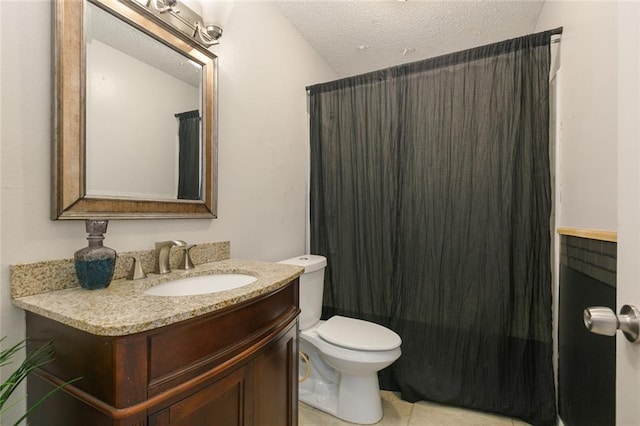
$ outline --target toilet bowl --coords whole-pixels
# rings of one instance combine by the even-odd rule
[[[299,322],[300,372],[299,397],[300,401],[349,422],[361,424],[375,424],[383,417],[377,372],[391,364],[401,356],[401,339],[396,333],[380,325],[371,322],[340,316],[334,316],[325,321],[320,321],[326,261],[325,257],[314,255],[305,255],[279,262],[306,267],[300,279],[300,304],[301,312]]]

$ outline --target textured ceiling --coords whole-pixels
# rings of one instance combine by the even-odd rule
[[[301,1],[276,1],[277,7],[340,76],[345,77],[487,44],[515,37],[533,32],[544,0],[493,1],[479,0],[455,1],[431,0],[427,1],[367,0],[336,1],[316,0]]]

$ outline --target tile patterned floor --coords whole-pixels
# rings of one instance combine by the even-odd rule
[[[491,414],[457,408],[429,402],[420,402],[413,404],[403,401],[395,392],[381,391],[384,416],[375,426],[524,426],[529,425],[522,421]],[[346,422],[301,403],[299,403],[299,426],[353,426],[353,423]]]

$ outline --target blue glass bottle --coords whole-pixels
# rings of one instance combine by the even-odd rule
[[[76,272],[81,286],[86,289],[94,290],[108,287],[113,277],[115,267],[116,251],[103,245],[104,236],[102,235],[107,231],[108,220],[85,220],[86,232],[90,235],[86,238],[89,242],[89,246],[75,252],[74,256]]]

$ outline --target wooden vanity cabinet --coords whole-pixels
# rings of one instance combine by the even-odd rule
[[[78,425],[159,426],[163,425],[206,426],[260,425],[271,426],[297,425],[298,375],[297,351],[298,279],[272,293],[209,314],[156,329],[128,336],[96,336],[27,311],[27,332],[31,346],[50,340],[54,342],[55,360],[28,377],[28,405],[32,404],[58,384],[77,377],[83,378],[56,393],[28,418],[31,425]]]

